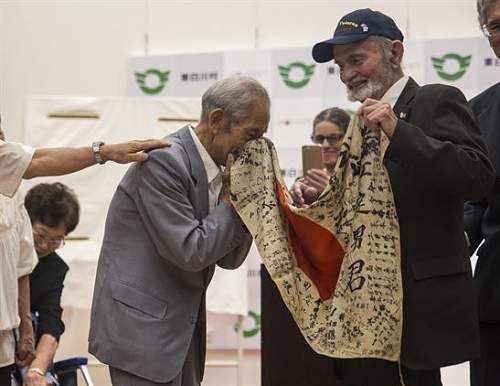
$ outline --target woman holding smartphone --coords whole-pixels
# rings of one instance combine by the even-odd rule
[[[327,185],[340,153],[341,146],[345,133],[350,121],[350,117],[344,110],[334,107],[322,111],[314,118],[313,125],[313,131],[311,137],[312,142],[320,146],[322,159],[325,166],[323,169],[311,169],[304,171],[305,175],[297,179],[291,187],[290,192],[295,204],[300,206],[314,202]]]

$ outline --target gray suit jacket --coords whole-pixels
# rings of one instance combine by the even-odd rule
[[[171,148],[152,150],[148,162],[134,164],[127,172],[114,194],[107,217],[104,239],[99,259],[93,300],[89,344],[89,351],[104,363],[158,383],[171,381],[181,370],[197,322],[202,325],[201,369],[199,374],[203,374],[205,351],[205,294],[216,265],[233,270],[243,263],[252,242],[235,211],[227,204],[221,203],[209,215],[207,175],[188,128],[184,127],[167,138],[172,144]]]

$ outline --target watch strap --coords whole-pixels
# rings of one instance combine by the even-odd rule
[[[103,164],[107,161],[104,161],[101,155],[101,151],[100,153],[101,148],[104,144],[104,142],[100,141],[96,141],[92,143],[92,151],[95,159],[97,163],[102,164]]]

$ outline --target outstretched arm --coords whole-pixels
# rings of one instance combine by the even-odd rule
[[[91,147],[89,146],[78,148],[44,148],[35,150],[33,157],[22,178],[28,178],[53,175],[62,175],[72,173],[93,165],[97,163]],[[119,144],[102,145],[100,152],[103,161],[112,161],[123,164],[136,161],[144,161],[148,159],[148,154],[142,151],[169,146],[169,144],[161,140],[151,139],[146,140],[135,140]]]

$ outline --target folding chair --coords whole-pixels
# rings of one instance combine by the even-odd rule
[[[87,386],[94,386],[87,367],[88,361],[86,357],[74,357],[62,360],[61,360],[54,363],[52,368],[47,372],[56,377],[57,381],[58,382],[52,383],[57,386],[78,386],[78,375],[77,371],[80,371],[83,379]],[[35,339],[37,343],[40,338],[37,333],[38,319],[38,313],[32,313],[33,326]],[[23,371],[19,370],[12,381],[12,386],[22,385],[21,374]]]
[[[77,386],[77,371],[80,370],[82,377],[86,384],[86,386],[94,386],[88,370],[87,365],[88,361],[86,357],[75,357],[55,362],[54,365],[54,372],[56,375],[59,382],[60,386]]]

